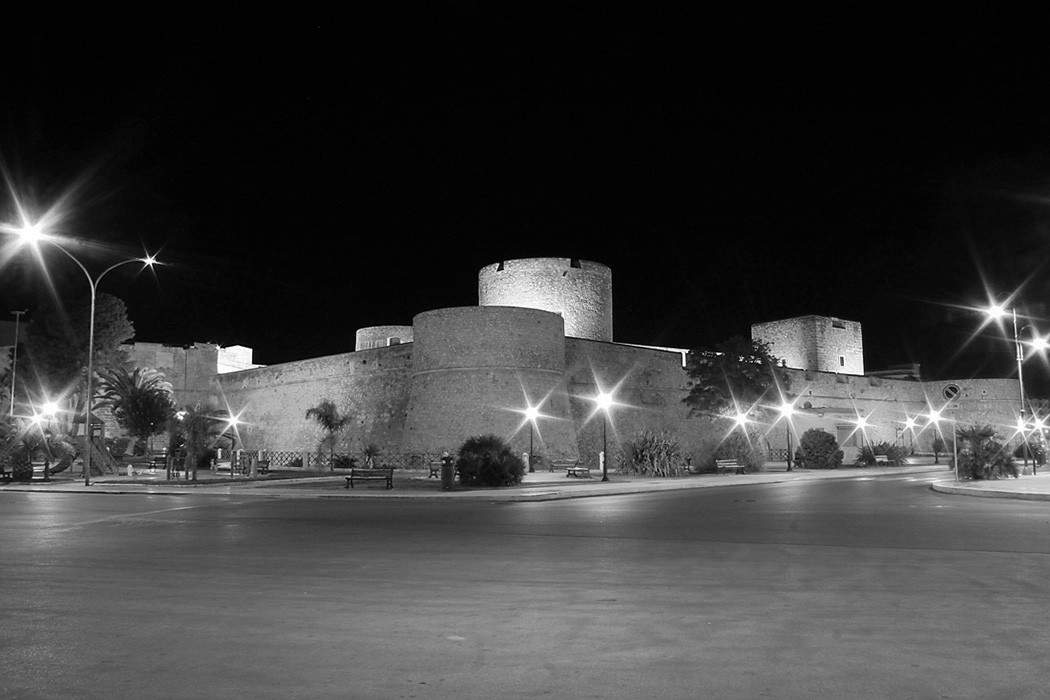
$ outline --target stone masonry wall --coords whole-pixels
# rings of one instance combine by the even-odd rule
[[[608,422],[605,427],[607,449],[611,466],[615,465],[623,442],[632,440],[643,430],[672,433],[686,452],[693,449],[691,438],[696,435],[697,425],[688,416],[688,410],[682,401],[689,391],[680,353],[571,338],[566,340],[567,384],[573,418],[577,428],[580,456],[585,463],[596,467],[602,446],[603,417],[594,400],[600,390],[613,394],[615,403],[609,412]]]
[[[813,315],[752,325],[752,338],[769,344],[772,354],[784,361],[788,368],[859,375],[864,375],[863,340],[861,323]]]
[[[334,401],[342,413],[355,417],[341,434],[337,451],[359,453],[365,444],[375,444],[386,453],[399,450],[409,386],[412,344],[404,344],[301,361],[222,375],[217,380],[225,401],[234,413],[242,411],[241,418],[247,423],[241,430],[243,448],[285,451],[314,450],[323,433],[313,421],[306,418],[306,411],[326,398]]]
[[[559,314],[564,318],[566,336],[605,341],[613,341],[612,282],[611,271],[608,267],[591,261],[562,258],[535,258],[505,261],[483,267],[479,273],[479,306],[514,306],[538,309]]]

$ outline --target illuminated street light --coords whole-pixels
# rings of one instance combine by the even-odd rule
[[[782,417],[786,422],[787,446],[787,472],[793,471],[792,464],[793,452],[792,439],[792,423],[791,419],[795,410],[792,402],[784,401],[779,408]]]
[[[90,485],[90,471],[92,440],[91,418],[92,414],[92,388],[95,313],[97,286],[104,276],[118,267],[133,263],[139,263],[151,268],[157,263],[153,256],[124,260],[110,266],[93,278],[84,265],[71,253],[62,246],[59,240],[46,233],[40,223],[25,222],[22,226],[17,227],[6,225],[0,229],[17,235],[28,243],[35,245],[41,242],[50,243],[74,262],[84,274],[89,284],[91,293],[90,302],[88,360],[86,382],[85,409],[85,447],[83,460],[85,485]]]
[[[602,482],[608,481],[607,470],[607,458],[606,453],[607,445],[606,428],[608,420],[608,413],[613,403],[612,395],[604,392],[599,392],[595,400],[603,416],[603,421],[602,425],[603,429],[603,448],[601,453],[602,471],[603,475]]]
[[[940,410],[933,409],[931,408],[929,412],[925,417],[929,424],[933,425],[938,434],[941,434],[940,421],[945,420],[950,420],[952,427],[953,467],[956,482],[958,479],[958,458],[956,422],[954,418],[948,419],[943,418]]]
[[[913,457],[915,453],[914,445],[915,431],[917,423],[914,417],[908,416],[905,421],[905,428],[909,431],[910,449],[910,453]]]
[[[1009,314],[1012,321],[1013,338],[1015,347],[1015,357],[1017,366],[1020,398],[1020,412],[1019,425],[1025,422],[1025,396],[1023,372],[1024,353],[1022,348],[1021,333],[1027,329],[1032,329],[1034,337],[1031,343],[1032,347],[1038,350],[1046,349],[1048,345],[1047,339],[1038,335],[1035,328],[1029,324],[1018,329],[1016,308],[1012,307],[1008,309],[1002,304],[997,303],[989,306],[986,311],[991,318],[998,320]],[[1027,473],[1029,450],[1028,442],[1023,430],[1019,431],[1023,442],[1022,451],[1024,462],[1023,473]]]
[[[526,409],[524,414],[529,423],[529,434],[528,473],[534,473],[533,458],[533,439],[535,422],[539,414],[537,407],[529,405]]]
[[[44,440],[46,455],[44,463],[43,477],[43,481],[50,482],[51,448],[48,438],[52,421],[59,409],[58,403],[51,401],[47,401],[41,406],[38,412],[33,415],[31,422],[39,429]],[[43,428],[42,423],[47,420],[47,429]]]

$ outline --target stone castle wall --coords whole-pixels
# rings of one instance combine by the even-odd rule
[[[529,427],[524,414],[529,405],[538,407],[544,417],[542,429],[533,435],[533,452],[554,459],[576,459],[577,453],[576,437],[565,392],[565,342],[563,318],[553,313],[527,308],[482,306],[443,309],[419,314],[414,319],[415,338],[412,376],[402,449],[410,453],[439,453],[444,450],[453,451],[469,437],[492,433],[509,440],[517,453],[529,450]]]
[[[384,325],[358,329],[355,338],[355,350],[364,350],[411,342],[413,341],[413,330],[412,326],[396,325]]]
[[[752,325],[752,338],[768,344],[773,355],[784,361],[789,368],[860,375],[864,375],[863,339],[861,323],[813,315]]]
[[[343,415],[352,415],[353,419],[340,435],[336,451],[359,453],[365,444],[375,444],[386,453],[399,450],[406,409],[411,368],[412,343],[283,364],[223,375],[217,378],[222,400],[235,413],[240,412],[245,424],[241,429],[242,447],[250,450],[291,451],[314,450],[324,434],[314,421],[306,418],[306,411],[326,399],[333,401]]]
[[[479,306],[515,306],[543,310],[559,314],[564,318],[566,336],[609,342],[613,340],[612,276],[609,267],[591,261],[562,258],[534,258],[505,261],[486,266],[479,271]]]
[[[200,343],[189,346],[176,346],[153,343],[134,343],[125,346],[135,367],[154,369],[163,373],[166,379],[171,385],[179,406],[192,406],[199,402],[206,407],[216,391],[214,383],[219,362],[219,348],[216,344]]]
[[[679,440],[683,449],[688,451],[697,447],[691,438],[696,436],[697,425],[688,418],[688,411],[683,401],[688,392],[687,381],[680,354],[676,352],[578,339],[566,339],[566,375],[573,420],[576,424],[581,458],[588,464],[597,465],[602,445],[603,417],[594,399],[600,391],[612,394],[615,401],[605,426],[605,439],[612,466],[624,442],[632,440],[643,430],[673,433]]]

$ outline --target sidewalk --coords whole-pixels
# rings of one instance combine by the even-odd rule
[[[741,475],[692,475],[675,478],[647,478],[611,473],[605,483],[597,470],[591,478],[566,477],[563,472],[538,472],[526,474],[521,485],[499,489],[464,489],[457,487],[448,492],[442,490],[440,479],[427,477],[426,471],[395,471],[394,489],[388,490],[378,483],[359,484],[353,489],[346,489],[345,473],[321,473],[290,478],[248,478],[199,472],[197,482],[165,481],[163,472],[137,473],[133,476],[111,474],[94,477],[90,486],[85,486],[79,475],[59,474],[49,482],[13,483],[0,486],[0,491],[123,494],[201,494],[301,498],[410,498],[466,499],[498,501],[540,501],[689,489],[836,478],[873,477],[896,474],[944,477],[931,485],[935,490],[946,493],[1007,498],[1050,500],[1050,473],[992,482],[956,482],[945,464],[922,463],[898,467],[845,467],[835,470],[786,470],[786,464],[767,463],[763,472]]]

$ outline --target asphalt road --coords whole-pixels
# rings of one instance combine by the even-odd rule
[[[498,503],[445,500],[345,500],[250,497],[0,493],[0,698],[281,698],[1050,698],[1050,504],[936,494],[927,485],[940,474],[801,482],[530,503]]]

